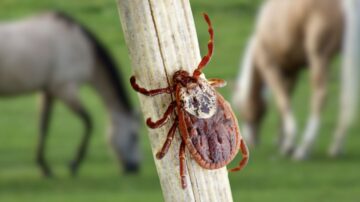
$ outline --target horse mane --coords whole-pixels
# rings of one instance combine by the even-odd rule
[[[69,24],[74,24],[78,26],[91,43],[94,49],[94,51],[97,57],[103,65],[105,72],[115,89],[117,97],[121,101],[124,106],[124,110],[131,110],[132,106],[129,98],[126,92],[126,89],[121,81],[122,75],[120,69],[117,67],[115,62],[108,51],[103,44],[89,29],[79,22],[65,13],[60,11],[54,11],[54,14],[57,18],[62,20]]]

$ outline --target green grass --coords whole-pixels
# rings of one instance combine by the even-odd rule
[[[106,143],[105,136],[106,114],[100,100],[91,89],[84,88],[82,95],[95,121],[95,130],[88,156],[77,178],[70,178],[66,165],[71,158],[80,139],[82,128],[81,122],[60,104],[56,105],[47,148],[47,157],[56,175],[56,179],[46,179],[42,178],[34,162],[35,147],[37,140],[37,100],[35,95],[0,100],[0,202],[23,201],[47,202],[52,201],[162,201],[162,194],[150,150],[145,128],[142,129],[141,140],[144,159],[141,174],[134,176],[123,176]],[[274,143],[277,135],[278,116],[272,102],[262,130],[262,145],[252,150],[250,163],[243,172],[229,175],[235,201],[302,201],[313,202],[324,201],[358,201],[360,190],[360,137],[356,134],[360,132],[360,125],[352,127],[347,141],[346,154],[340,159],[334,160],[327,157],[326,152],[337,121],[338,91],[338,64],[331,75],[329,99],[323,117],[323,124],[311,160],[301,163],[296,163],[280,157]],[[240,56],[253,27],[254,17],[260,1],[234,0],[211,0],[205,1],[191,0],[202,51],[205,51],[208,34],[200,13],[206,10],[212,18],[216,33],[215,56],[205,72],[210,77],[217,77],[229,80],[230,86],[222,91],[226,98],[230,97],[231,85],[234,81]],[[119,63],[127,79],[130,75],[130,63],[120,27],[115,1],[111,0],[76,1],[70,0],[55,1],[41,0],[0,0],[0,20],[15,19],[48,9],[56,8],[67,11],[96,32],[111,50]],[[293,101],[300,130],[304,126],[308,112],[309,89],[307,72],[301,76]],[[132,100],[137,103],[135,92],[131,92]]]

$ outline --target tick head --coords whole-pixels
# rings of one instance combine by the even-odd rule
[[[175,83],[179,83],[183,86],[185,87],[186,85],[194,80],[189,74],[188,72],[183,70],[180,70],[176,72],[175,73],[173,77],[173,82]]]

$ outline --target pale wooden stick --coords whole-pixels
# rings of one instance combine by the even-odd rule
[[[189,0],[118,0],[118,5],[122,26],[132,63],[132,67],[139,84],[149,89],[153,89],[168,86],[171,82],[173,73],[178,70],[182,69],[193,72],[200,60],[200,55],[194,22],[189,2]],[[179,172],[179,160],[178,156],[180,143],[180,135],[177,133],[168,153],[162,160],[154,159],[157,169],[165,201],[170,202],[178,201],[231,202],[232,197],[226,168],[215,170],[206,170],[200,167],[195,161],[191,159],[190,154],[186,151],[187,177],[187,183],[188,185],[186,189],[181,188]],[[145,118],[150,117],[156,120],[162,115],[173,98],[171,95],[160,95],[153,97],[148,97],[139,95],[143,113]],[[149,129],[149,136],[151,144],[153,156],[160,150],[172,123],[168,123],[164,127],[157,129]]]

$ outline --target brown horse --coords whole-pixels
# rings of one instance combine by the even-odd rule
[[[351,56],[354,52],[359,53],[358,47],[352,45],[359,35],[359,14],[354,13],[356,8],[360,8],[359,0],[352,1],[330,0],[269,0],[264,3],[260,13],[255,31],[248,45],[241,74],[238,80],[233,102],[238,107],[245,122],[244,127],[244,134],[250,144],[255,144],[258,139],[258,132],[262,118],[266,110],[266,100],[263,93],[267,86],[272,90],[282,120],[281,125],[280,149],[283,154],[290,154],[295,147],[296,127],[296,122],[292,112],[290,98],[300,72],[305,66],[309,67],[312,92],[310,114],[301,144],[296,150],[293,157],[298,160],[305,158],[309,152],[318,131],[321,113],[326,95],[326,89],[331,59],[340,51],[345,32],[345,56],[343,68],[343,81],[342,96],[348,99],[342,99],[342,109],[339,121],[339,125],[335,135],[334,143],[331,149],[331,154],[335,156],[339,153],[346,131],[354,116],[356,99],[358,74],[356,64],[360,64],[355,57]],[[343,8],[347,8],[346,12]]]

